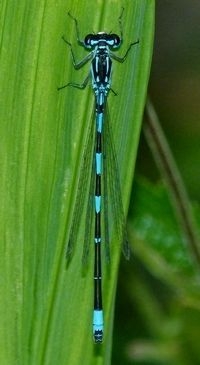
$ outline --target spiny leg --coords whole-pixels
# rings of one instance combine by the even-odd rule
[[[123,55],[125,56],[120,57],[111,52],[110,53],[110,57],[115,60],[121,63],[123,63],[126,59],[130,50],[131,50],[132,46],[133,46],[139,43],[139,40],[136,41],[130,44],[125,54]]]
[[[81,68],[83,66],[90,60],[91,60],[92,56],[93,56],[93,52],[90,53],[80,61],[78,62],[76,61],[72,47],[72,44],[63,37],[65,36],[62,36],[63,41],[70,47],[71,55],[73,63],[73,65],[76,70]]]
[[[123,33],[122,20],[124,9],[124,7],[122,7],[122,10],[120,15],[118,19],[118,21],[120,33],[121,42],[123,42]]]
[[[85,45],[84,41],[80,39],[80,34],[79,30],[78,23],[77,19],[73,16],[72,16],[70,12],[68,12],[68,16],[71,17],[71,18],[75,23],[76,30],[77,40],[80,45],[85,46]]]
[[[124,56],[120,57],[116,55],[111,52],[110,53],[111,58],[112,58],[117,61],[123,63],[126,59],[129,52],[133,45],[135,45],[139,43],[139,40],[136,41],[131,43],[128,48]],[[119,28],[120,32],[120,34],[121,44],[123,41],[123,33],[122,20],[124,11],[124,7],[122,7],[122,10],[120,15],[118,19]]]
[[[84,89],[87,86],[89,78],[90,78],[90,75],[88,75],[82,84],[79,84],[72,82],[67,83],[67,84],[57,88],[58,91],[65,88],[69,86],[72,87],[80,89]]]

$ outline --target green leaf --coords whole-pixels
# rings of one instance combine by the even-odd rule
[[[159,257],[162,262],[161,266],[163,269],[163,259],[170,268],[170,269],[174,274],[181,273],[185,275],[194,275],[196,269],[191,253],[184,237],[181,232],[176,216],[166,190],[161,183],[154,186],[145,180],[140,178],[134,185],[131,207],[131,225],[138,239],[138,245],[133,245],[133,249],[140,253],[142,258],[147,257],[149,253],[152,258]],[[156,271],[154,263],[152,266]],[[144,250],[147,255],[142,251]]]
[[[199,355],[199,344],[200,292],[199,269],[185,238],[182,234],[165,186],[158,183],[156,185],[138,177],[134,183],[129,216],[129,242],[132,247],[133,255],[128,265],[122,263],[122,271],[120,277],[122,294],[118,293],[118,314],[122,312],[123,304],[119,306],[120,298],[127,303],[129,310],[123,311],[122,318],[116,316],[118,322],[116,326],[120,328],[120,324],[127,323],[126,332],[120,331],[121,340],[124,344],[129,361],[143,363],[150,362],[155,363],[162,359],[162,363],[171,364],[182,364],[187,365],[193,363],[198,363]],[[199,220],[199,211],[196,207],[196,212],[197,223]],[[119,352],[123,344],[116,348]]]
[[[120,248],[111,240],[112,261],[109,267],[103,266],[103,282],[105,317],[105,338],[102,346],[95,346],[92,339],[93,255],[91,251],[86,274],[82,272],[81,262],[83,239],[80,234],[73,258],[67,270],[65,260],[65,249],[71,223],[82,157],[93,108],[93,95],[90,87],[83,91],[68,88],[58,93],[56,88],[70,81],[82,82],[89,72],[87,66],[77,72],[73,69],[70,51],[61,39],[63,34],[74,46],[75,55],[79,61],[87,52],[77,45],[74,24],[67,15],[68,10],[78,18],[81,36],[104,29],[108,31],[119,33],[118,18],[121,11],[121,4],[111,1],[97,3],[91,0],[86,4],[71,0],[65,5],[63,1],[39,1],[29,2],[22,0],[16,6],[5,0],[1,7],[2,28],[0,65],[1,69],[0,113],[1,127],[1,205],[0,216],[1,232],[0,259],[1,281],[0,304],[1,323],[0,340],[0,364],[23,364],[109,364],[111,355],[113,314]],[[124,64],[113,63],[113,75],[112,86],[119,96],[109,95],[110,116],[120,171],[123,199],[126,209],[128,205],[151,61],[154,26],[154,0],[127,0],[122,3],[124,7],[123,30],[124,40],[118,54],[124,54],[130,42],[140,39],[140,43],[131,50],[130,55]],[[80,225],[80,233],[87,217],[83,216]]]

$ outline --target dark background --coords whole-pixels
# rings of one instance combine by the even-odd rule
[[[200,170],[199,166],[200,154],[200,0],[194,0],[190,1],[186,0],[156,0],[155,40],[149,88],[149,93],[175,158],[188,191],[189,195],[192,199],[200,201]],[[140,152],[138,155],[138,171],[151,178],[157,177],[151,157],[145,147],[141,137]]]
[[[193,206],[198,206],[200,199],[200,169],[199,165],[200,157],[200,0],[156,0],[155,40],[149,87],[149,93],[186,187]],[[200,354],[198,342],[200,335],[200,318],[198,290],[193,299],[190,291],[183,300],[194,300],[195,305],[188,306],[180,302],[176,290],[154,275],[136,255],[128,265],[122,258],[121,264],[117,294],[115,317],[113,359],[112,364],[157,365],[178,365],[199,364]],[[141,136],[136,169],[136,175],[144,176],[155,185],[161,178],[142,134]],[[142,303],[142,292],[148,299],[148,293],[152,301],[149,305],[154,305],[161,309],[160,326],[156,310],[150,313],[154,315],[150,324],[138,304],[136,291],[141,293],[140,298]],[[153,354],[151,359],[148,355],[146,361],[138,356],[146,351]],[[161,331],[154,332],[152,324],[154,319]],[[186,281],[183,274],[180,281],[184,285]],[[181,268],[177,275],[182,275]],[[171,269],[176,269],[172,264]],[[132,284],[126,286],[127,282]],[[148,300],[145,305],[148,307]],[[169,323],[169,330],[166,329]],[[182,244],[180,240],[177,244]]]

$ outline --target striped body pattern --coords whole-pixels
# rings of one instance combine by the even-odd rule
[[[102,342],[103,334],[103,313],[102,304],[101,281],[101,190],[102,160],[102,137],[104,120],[106,99],[110,86],[111,67],[112,63],[109,57],[105,42],[103,40],[101,49],[98,49],[97,53],[92,62],[91,72],[93,81],[92,86],[95,94],[96,128],[96,137],[95,160],[95,215],[95,253],[94,276],[94,292],[96,293],[94,297],[93,329],[93,334],[95,342]]]
[[[95,343],[101,343],[103,340],[104,324],[103,316],[102,293],[101,259],[101,246],[102,242],[101,229],[101,205],[102,191],[101,193],[103,171],[102,164],[102,137],[105,118],[106,101],[110,90],[116,95],[111,86],[112,63],[112,59],[118,62],[124,62],[132,46],[140,41],[137,41],[130,44],[124,56],[120,57],[113,53],[112,51],[120,47],[123,38],[121,20],[124,9],[122,7],[122,12],[118,20],[120,31],[120,38],[117,34],[101,32],[94,34],[90,34],[86,35],[85,39],[81,41],[79,34],[78,22],[69,12],[68,14],[75,22],[78,44],[91,51],[84,59],[77,63],[75,59],[71,44],[63,38],[66,44],[70,47],[74,68],[79,69],[89,61],[91,61],[90,73],[82,84],[78,84],[71,82],[57,89],[59,90],[69,86],[81,89],[84,89],[90,78],[95,99],[95,116],[96,130],[95,147],[94,151],[95,155],[95,171],[94,188],[95,194],[94,199],[95,213],[95,222],[94,245],[95,249],[94,268],[94,298],[93,321],[93,337]],[[71,252],[71,243],[68,244],[68,252]]]

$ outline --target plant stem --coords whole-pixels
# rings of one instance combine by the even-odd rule
[[[191,204],[189,200],[188,195],[181,176],[161,126],[153,105],[148,97],[146,105],[143,129],[145,137],[163,179],[168,191],[177,216],[178,221],[187,243],[193,256],[199,267],[200,267],[200,260],[199,237],[192,210]]]

